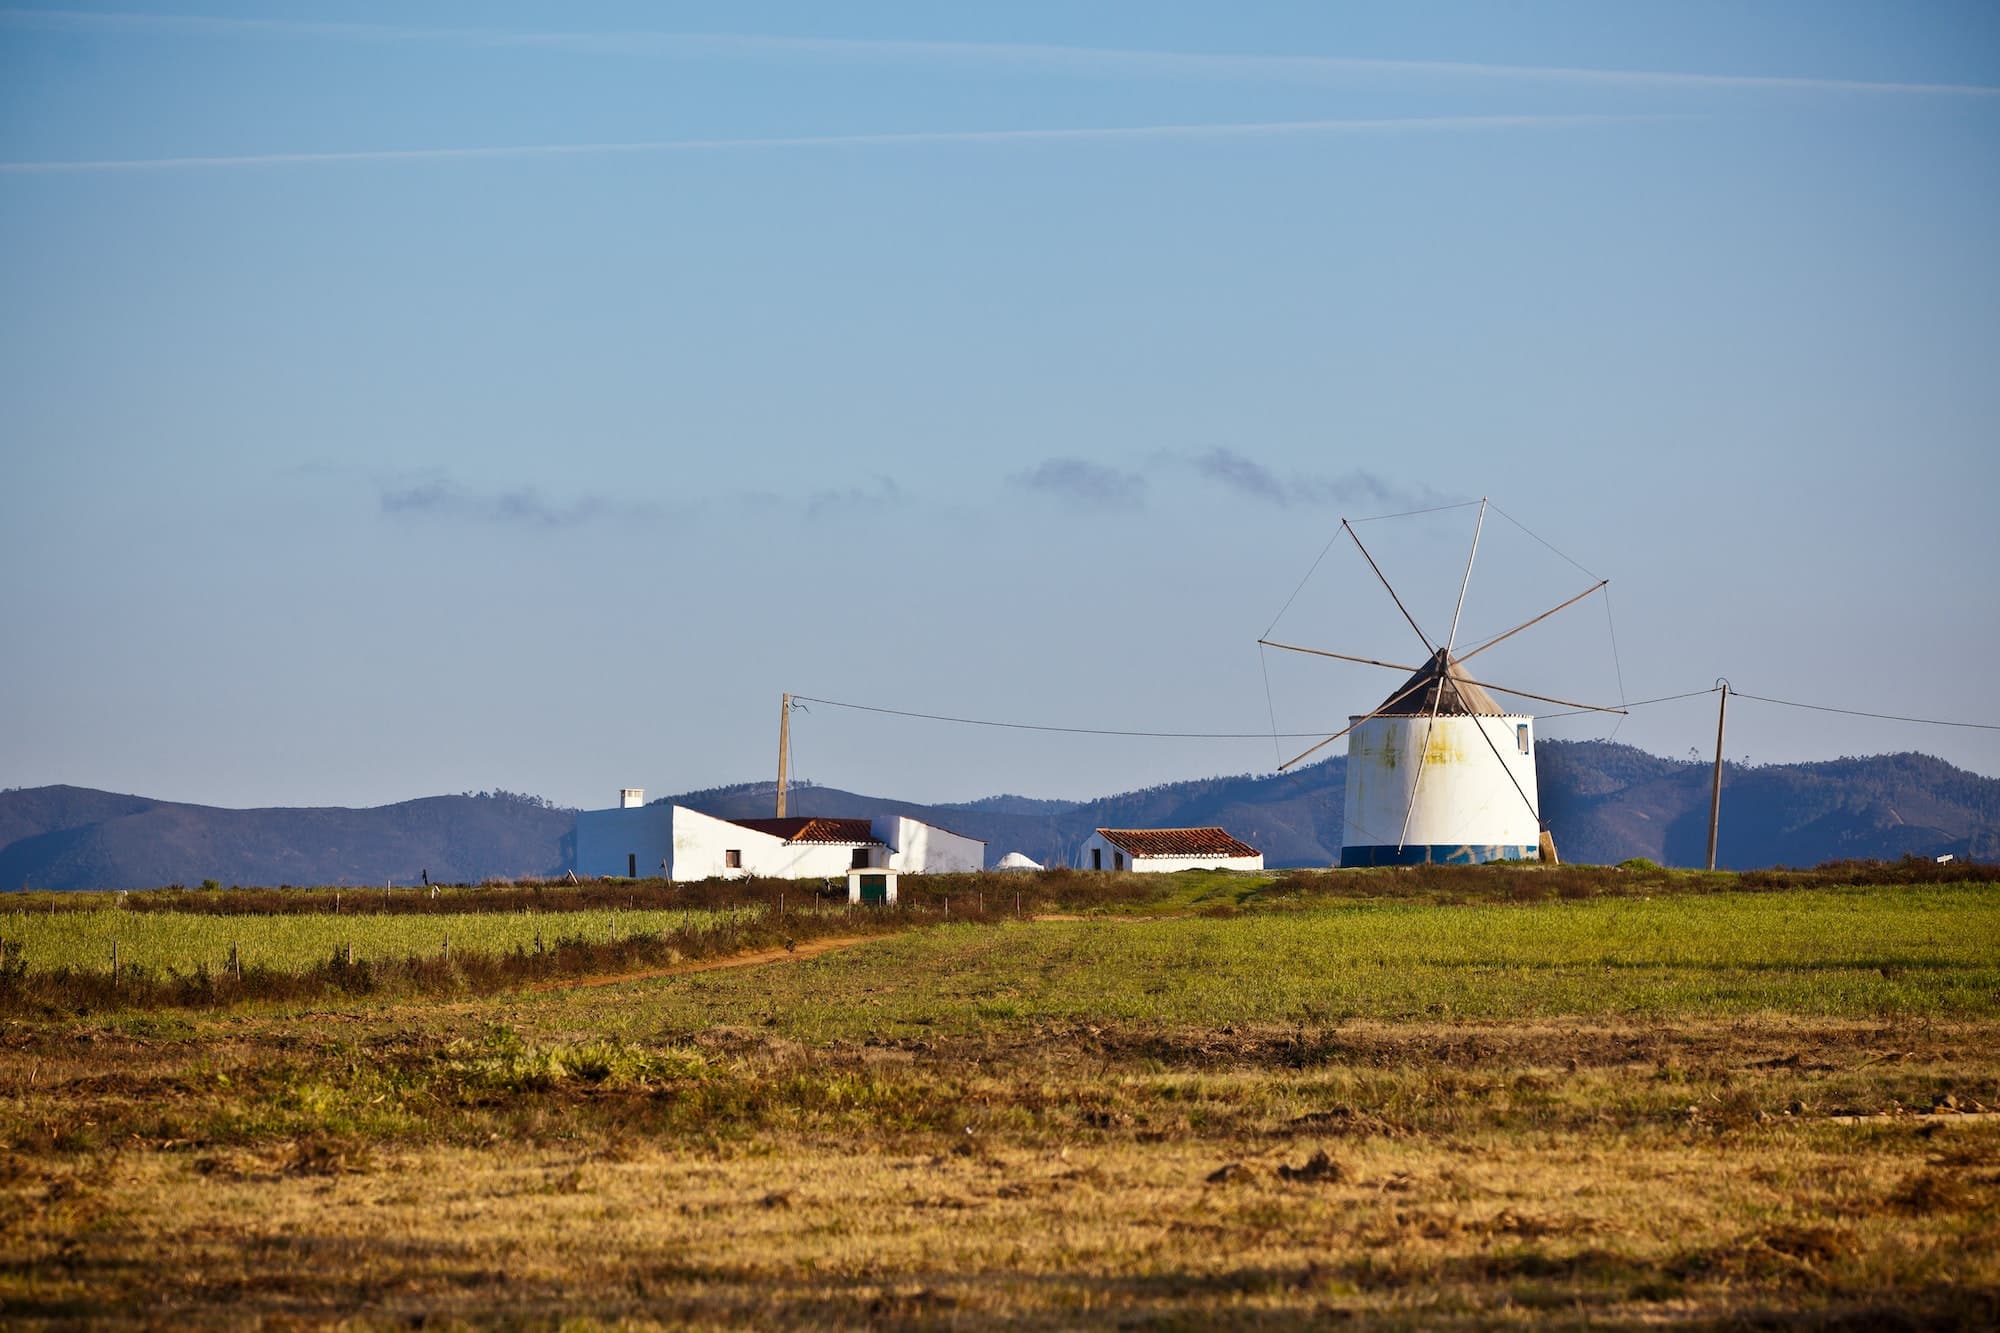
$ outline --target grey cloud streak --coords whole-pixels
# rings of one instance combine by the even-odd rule
[[[1426,486],[1406,486],[1359,467],[1334,476],[1304,473],[1281,477],[1269,467],[1227,448],[1217,447],[1196,455],[1174,455],[1168,457],[1191,466],[1203,479],[1250,499],[1283,507],[1369,502],[1388,507],[1400,508],[1433,505],[1450,500]]]
[[[1073,457],[1051,457],[1028,470],[1011,476],[1009,482],[1020,489],[1087,507],[1110,508],[1137,508],[1143,501],[1147,481],[1143,476]]]
[[[533,486],[497,491],[475,491],[450,480],[432,479],[380,490],[379,505],[384,514],[415,517],[431,516],[551,529],[574,527],[596,522],[651,518],[659,514],[658,507],[641,502],[614,501],[600,496],[585,495],[568,501],[552,501]]]

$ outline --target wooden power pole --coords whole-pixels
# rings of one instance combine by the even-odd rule
[[[776,792],[776,817],[783,818],[786,814],[786,793],[789,750],[789,716],[791,709],[791,696],[785,692],[781,697],[781,717]]]
[[[1720,692],[1716,749],[1712,779],[1711,806],[1707,846],[1706,868],[1712,871],[1716,868],[1720,796],[1723,774],[1723,742],[1729,684],[1726,679],[1719,682]]]

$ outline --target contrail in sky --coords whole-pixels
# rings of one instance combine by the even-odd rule
[[[2000,97],[2000,87],[1985,85],[1523,65],[1487,62],[1306,55],[1218,54],[1034,44],[633,31],[579,32],[422,27],[280,19],[21,9],[0,9],[0,19],[56,27],[172,31],[389,42],[429,42],[502,47],[538,47],[601,53],[680,55],[774,55],[837,60],[980,63],[1074,73],[1320,81],[1382,75],[1550,83],[1665,90],[1719,90]]]
[[[1558,128],[1667,119],[1661,116],[1582,115],[1454,116],[1105,127],[871,133],[839,135],[677,139],[645,141],[277,153],[35,162],[0,162],[0,174],[45,174],[485,159],[786,149],[1139,140],[1186,140],[1381,133],[1424,133]]]

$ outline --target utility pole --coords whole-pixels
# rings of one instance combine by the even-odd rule
[[[786,791],[789,750],[789,716],[791,709],[791,696],[785,692],[781,697],[781,717],[776,792],[776,817],[783,818],[786,814]]]
[[[1716,749],[1712,780],[1711,807],[1707,847],[1706,868],[1712,872],[1716,867],[1720,797],[1723,774],[1723,740],[1729,684],[1726,679],[1718,680],[1720,692]]]

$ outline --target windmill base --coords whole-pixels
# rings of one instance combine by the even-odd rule
[[[1538,860],[1541,852],[1536,844],[1508,845],[1411,845],[1399,847],[1392,845],[1360,846],[1342,846],[1340,868],[1351,868],[1423,865],[1427,864],[1470,865],[1499,860]]]

